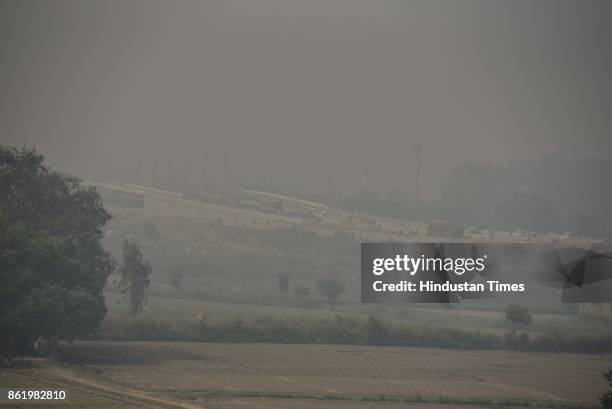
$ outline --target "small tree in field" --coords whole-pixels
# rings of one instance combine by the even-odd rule
[[[527,307],[514,304],[510,304],[504,309],[505,319],[511,323],[513,335],[519,327],[525,327],[530,325],[533,321],[532,317],[527,308]]]
[[[121,276],[120,289],[121,293],[128,298],[130,305],[130,311],[134,316],[141,310],[146,298],[146,292],[151,283],[150,276],[152,269],[148,262],[144,261],[140,247],[136,242],[125,240],[123,246],[122,254],[123,264],[121,270],[122,278]]]
[[[287,294],[287,293],[289,289],[289,273],[280,271],[278,274],[278,281],[279,289],[283,294]]]
[[[173,270],[168,276],[168,282],[174,289],[177,293],[182,289],[183,283],[183,275],[182,271],[178,270]]]
[[[297,298],[302,301],[307,297],[310,295],[310,288],[307,286],[303,285],[299,285],[294,289],[294,293]]]
[[[318,281],[317,286],[318,291],[327,299],[330,305],[330,309],[333,310],[333,307],[337,298],[344,292],[345,288],[343,284],[334,279],[328,278],[330,279],[323,279]]]

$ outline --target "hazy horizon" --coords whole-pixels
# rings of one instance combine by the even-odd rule
[[[221,184],[225,156],[231,179],[310,192],[355,191],[363,187],[367,168],[370,190],[382,192],[399,187],[411,193],[414,183],[414,144],[423,143],[423,197],[436,196],[452,168],[465,161],[498,162],[536,158],[546,154],[611,156],[610,113],[612,63],[608,44],[612,6],[608,2],[529,1],[505,2],[481,1],[330,1],[296,2],[265,0],[257,1],[158,2],[82,1],[34,2],[1,1],[0,38],[2,56],[0,114],[0,144],[36,145],[53,167],[90,179],[166,179],[169,170],[182,176],[189,167],[192,180],[205,172],[211,184]]]

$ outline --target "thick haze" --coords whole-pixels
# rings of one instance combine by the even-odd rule
[[[55,167],[88,178],[149,181],[167,179],[169,167],[177,179],[189,166],[192,180],[207,169],[209,181],[220,184],[225,154],[231,179],[317,192],[337,188],[344,192],[362,189],[367,167],[370,190],[385,191],[397,187],[413,191],[414,144],[424,144],[423,189],[427,197],[437,193],[452,167],[468,159],[489,162],[534,158],[551,153],[589,155],[609,156],[612,152],[611,3],[604,1],[435,1],[327,0],[294,2],[285,0],[176,2],[80,1],[0,1],[0,143],[15,145],[35,144]]]

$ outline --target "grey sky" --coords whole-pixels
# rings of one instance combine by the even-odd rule
[[[155,2],[151,1],[0,1],[0,142],[16,145],[35,143],[55,167],[87,177],[112,178],[140,177],[150,182],[154,168],[159,179],[167,176],[169,166],[181,176],[188,165],[199,176],[205,163],[210,179],[219,184],[224,153],[228,153],[231,178],[324,192],[330,183],[346,192],[362,188],[365,168],[369,168],[370,189],[385,191],[398,186],[411,191],[414,179],[414,143],[424,144],[424,194],[434,196],[452,167],[465,160],[498,161],[532,158],[549,153],[571,154],[578,143],[580,155],[608,155],[612,154],[610,25],[612,4],[604,1],[392,1],[334,0],[300,1],[272,0]]]

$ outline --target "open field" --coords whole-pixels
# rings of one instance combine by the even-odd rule
[[[501,406],[506,407],[595,407],[598,395],[607,387],[600,373],[612,365],[612,355],[549,354],[490,351],[467,351],[435,349],[313,345],[177,343],[151,342],[80,342],[72,346],[64,346],[61,353],[66,364],[52,364],[38,360],[30,361],[31,365],[2,371],[2,386],[47,385],[64,385],[72,390],[72,407],[142,407],[267,408],[336,408],[455,407]]]
[[[194,223],[182,218],[160,218],[154,223],[146,218],[131,216],[116,218],[111,222],[106,244],[118,260],[121,256],[121,246],[124,237],[137,237],[141,240],[144,255],[153,266],[152,285],[143,316],[166,322],[186,321],[191,323],[199,313],[203,313],[208,323],[238,317],[249,319],[262,316],[329,318],[339,315],[366,318],[370,315],[397,322],[444,326],[504,335],[509,325],[504,321],[502,311],[508,303],[518,301],[500,298],[488,301],[468,302],[442,308],[438,305],[374,304],[360,304],[359,259],[358,243],[340,239],[325,239],[297,230],[262,231],[248,228],[229,228],[223,225]],[[528,305],[533,314],[534,322],[527,330],[532,333],[541,333],[551,325],[568,327],[572,318],[554,296],[546,293],[546,297],[526,299],[518,302]],[[346,288],[332,313],[326,301],[315,289],[318,279],[332,276],[340,280]],[[106,294],[109,321],[129,318],[127,304],[112,288]],[[292,275],[288,294],[279,293],[278,275],[282,270]],[[177,271],[183,273],[182,288],[174,289],[168,282],[169,273]],[[292,291],[299,286],[307,287],[310,295],[300,300]],[[154,228],[155,235],[145,234],[147,226]],[[110,281],[119,282],[119,276],[113,276]]]
[[[321,345],[316,339],[312,345],[194,343],[178,342],[80,342],[61,351],[66,366],[36,361],[33,368],[6,371],[2,383],[19,385],[33,382],[64,383],[74,389],[72,407],[292,408],[298,409],[353,408],[549,407],[553,408],[596,407],[599,394],[607,387],[600,373],[612,366],[612,356],[538,353],[333,345]],[[283,216],[172,197],[161,200],[156,193],[146,209],[112,210],[115,217],[108,226],[105,245],[119,259],[123,239],[139,239],[145,256],[154,267],[149,297],[141,318],[170,324],[193,323],[197,315],[203,312],[207,324],[219,324],[237,317],[246,321],[266,316],[282,319],[332,319],[337,316],[365,319],[372,315],[399,325],[446,327],[504,336],[509,327],[501,311],[511,301],[501,298],[487,302],[465,303],[442,308],[438,305],[368,305],[359,303],[359,239],[397,239],[397,231],[402,229],[403,241],[411,227],[382,219],[342,218],[329,209],[319,220],[294,220]],[[554,329],[565,335],[594,333],[605,328],[609,321],[582,323],[580,317],[568,313],[555,296],[545,292],[541,298],[519,300],[533,312],[534,323],[525,329],[533,336]],[[332,312],[316,288],[317,279],[332,276],[347,286]],[[110,324],[130,320],[126,303],[111,285],[105,294]],[[278,288],[278,272],[291,273],[290,291],[283,295]],[[182,287],[174,289],[168,282],[169,272],[182,272]],[[292,290],[301,284],[311,290],[306,299],[298,299]],[[338,233],[353,233],[352,240]]]

